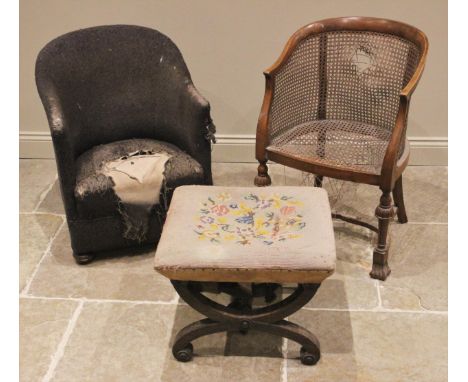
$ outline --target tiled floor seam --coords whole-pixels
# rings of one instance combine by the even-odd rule
[[[58,178],[58,174],[55,174],[54,180],[52,181],[50,185],[48,185],[46,189],[42,192],[39,198],[39,200],[35,207],[34,206],[33,212],[36,212],[37,210],[45,199],[53,187]]]
[[[406,314],[418,314],[439,315],[448,315],[448,311],[441,311],[419,310],[414,310],[392,309],[379,308],[371,309],[358,309],[354,308],[350,309],[342,308],[317,308],[305,307],[301,309],[312,311],[321,311],[344,312],[352,312],[375,313],[386,313],[393,314],[391,313],[397,314],[401,313]]]
[[[410,221],[405,224],[414,225],[448,225],[448,222],[412,222]]]
[[[286,382],[288,381],[287,362],[287,354],[288,354],[287,350],[288,342],[287,338],[283,338],[282,349],[282,355],[283,357],[281,371],[281,382]]]
[[[33,215],[47,215],[60,217],[65,218],[65,214],[61,214],[52,212],[42,211],[22,211],[24,212],[19,212],[20,215],[28,215],[26,216]]]
[[[20,296],[28,294],[29,289],[42,263],[44,259],[50,251],[52,245],[55,239],[64,226],[66,222],[66,221],[63,217],[62,222],[55,233],[51,238],[41,258],[36,265],[33,271],[29,277],[27,282],[25,286],[21,292],[20,291]]]
[[[380,284],[378,280],[375,280],[375,284],[376,288],[378,303],[378,309],[382,309],[383,306],[382,303],[380,288]]]
[[[63,300],[87,303],[108,303],[142,305],[188,305],[179,300],[179,296],[175,296],[171,301],[156,301],[134,300],[101,299],[74,298],[72,297],[60,297],[38,296],[23,294],[19,298],[32,299],[57,300]],[[414,310],[388,309],[382,308],[366,309],[350,308],[352,309],[342,308],[319,308],[305,307],[301,309],[312,311],[321,311],[344,312],[353,312],[376,313],[400,313],[413,314],[444,315],[448,315],[448,311],[436,311],[426,310],[422,311]]]
[[[56,369],[58,365],[64,354],[65,349],[71,335],[75,327],[79,316],[83,308],[84,303],[82,300],[78,305],[74,312],[62,337],[52,358],[47,372],[43,378],[41,382],[47,382],[51,381],[55,374]]]
[[[93,299],[73,297],[58,297],[42,296],[38,296],[27,294],[21,294],[19,298],[31,299],[54,300],[67,301],[71,301],[89,303],[110,303],[123,304],[146,305],[187,305],[179,302],[179,298],[177,294],[172,300],[166,301],[162,301],[154,300],[156,301],[140,300],[130,300],[108,299]]]

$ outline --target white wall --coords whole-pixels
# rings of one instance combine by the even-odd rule
[[[264,92],[264,80],[262,71],[273,63],[281,52],[289,36],[300,27],[310,22],[331,17],[356,15],[382,17],[404,21],[421,29],[429,36],[430,50],[425,73],[413,98],[409,119],[408,135],[412,143],[412,164],[447,164],[447,3],[442,0],[298,0],[294,1],[274,0],[265,1],[239,0],[235,1],[209,0],[190,1],[176,0],[166,1],[158,0],[20,0],[20,156],[25,157],[53,157],[46,118],[35,87],[34,78],[34,63],[38,52],[47,42],[63,33],[90,26],[121,23],[142,25],[157,29],[167,35],[177,44],[185,58],[195,84],[212,105],[212,115],[218,130],[219,143],[214,150],[214,161],[254,161],[253,147],[256,124]]]

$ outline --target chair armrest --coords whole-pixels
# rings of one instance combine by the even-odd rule
[[[257,125],[256,138],[256,159],[261,162],[266,162],[267,159],[266,154],[266,147],[269,145],[268,141],[269,133],[268,135],[269,115],[273,97],[274,83],[274,79],[272,75],[267,71],[264,72],[265,78],[265,92],[263,101]]]
[[[400,103],[395,125],[383,161],[381,173],[381,186],[383,189],[390,190],[392,189],[395,181],[396,181],[395,176],[396,163],[398,159],[399,150],[403,139],[405,139],[407,122],[407,118],[409,107],[410,99],[411,98],[402,93],[400,96]]]
[[[416,87],[422,75],[424,70],[428,52],[429,44],[427,37],[422,32],[420,37],[423,41],[421,55],[417,66],[411,78],[401,92],[401,96],[406,96],[409,100]]]
[[[70,121],[67,117],[60,100],[54,88],[51,84],[38,81],[37,85],[42,102],[46,113],[49,125],[54,148],[56,162],[62,197],[64,204],[67,219],[71,220],[75,219],[77,215],[75,205],[74,191],[76,179],[75,157],[73,143],[70,134]]]
[[[266,148],[269,144],[269,133],[268,135],[269,117],[270,111],[273,100],[274,82],[275,75],[286,63],[301,40],[309,34],[314,33],[319,33],[323,29],[321,25],[311,24],[296,31],[288,40],[282,52],[275,62],[267,69],[263,72],[265,77],[265,92],[263,101],[257,125],[256,138],[256,159],[260,162],[267,162],[267,157]]]
[[[178,114],[173,127],[175,133],[171,142],[183,150],[200,163],[204,170],[206,184],[212,184],[211,167],[211,143],[215,141],[215,135],[216,129],[210,114],[210,104],[198,91],[191,82],[183,88],[179,107],[176,111]]]
[[[421,77],[424,70],[427,57],[429,44],[427,37],[420,31],[417,37],[420,41],[420,45],[422,48],[418,64],[412,76],[400,93],[400,105],[396,120],[395,127],[392,133],[391,139],[384,158],[381,175],[382,177],[381,186],[387,189],[392,189],[395,181],[395,171],[398,158],[399,149],[403,139],[405,139],[407,123],[407,118],[409,107],[411,97]]]
[[[398,158],[399,149],[403,139],[405,139],[406,133],[408,111],[411,97],[423,73],[427,56],[428,48],[428,43],[426,35],[421,35],[424,39],[423,50],[418,64],[411,78],[402,90],[400,94],[400,103],[395,125],[383,162],[381,174],[382,177],[381,186],[387,189],[392,189],[395,181],[395,171]]]

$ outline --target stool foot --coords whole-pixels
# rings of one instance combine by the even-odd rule
[[[181,362],[187,362],[191,360],[193,356],[193,346],[191,342],[203,336],[220,332],[227,331],[227,325],[213,321],[209,319],[204,319],[192,323],[185,327],[177,334],[172,350],[174,357]]]
[[[320,357],[320,352],[311,352],[307,351],[303,346],[300,351],[300,359],[302,364],[307,365],[314,365],[319,361]]]
[[[320,345],[318,339],[308,330],[290,321],[282,320],[274,323],[256,323],[254,327],[258,330],[266,332],[287,338],[298,343],[302,346],[300,356],[301,362],[305,365],[314,365],[320,360]]]
[[[173,354],[176,359],[180,362],[188,362],[192,360],[193,356],[193,345],[189,342],[184,348],[177,350],[178,351],[173,350]]]

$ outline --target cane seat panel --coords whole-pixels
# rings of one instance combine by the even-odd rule
[[[391,136],[391,132],[384,128],[360,122],[339,120],[318,120],[304,123],[287,130],[276,136],[274,143],[267,147],[267,151],[282,153],[300,160],[306,160],[343,169],[358,171],[376,175],[380,175],[382,164]]]

